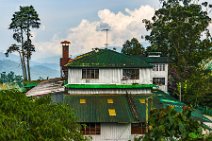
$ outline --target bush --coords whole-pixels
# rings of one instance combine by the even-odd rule
[[[51,140],[67,140],[65,141],[72,140],[77,141],[84,140],[82,135],[80,133],[80,126],[75,122],[75,118],[72,109],[68,105],[60,104],[51,104],[50,97],[45,97],[36,99],[28,98],[23,94],[14,90],[13,91],[5,90],[0,92],[0,132],[1,130],[0,136],[0,140],[4,141],[9,140],[15,140],[19,141],[26,140],[35,141],[40,140],[38,141]]]

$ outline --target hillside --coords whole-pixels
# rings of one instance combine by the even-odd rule
[[[59,68],[53,69],[51,67],[47,67],[48,65],[46,67],[46,64],[42,65],[41,64],[39,65],[35,65],[31,67],[31,76],[33,80],[38,79],[41,77],[45,79],[48,77],[50,78],[59,77],[60,75],[60,73],[58,69]],[[0,60],[0,72],[8,72],[12,71],[16,73],[14,74],[22,75],[21,64],[17,62],[9,60]],[[50,63],[49,65],[51,66]]]

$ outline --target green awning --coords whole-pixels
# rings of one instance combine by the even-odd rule
[[[66,84],[65,87],[71,89],[152,89],[153,87],[157,87],[156,85],[152,84],[129,84],[131,85],[127,84]]]

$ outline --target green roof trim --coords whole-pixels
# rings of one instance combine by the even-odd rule
[[[75,95],[66,95],[64,98],[64,103],[68,104],[72,107],[74,111],[76,116],[77,122],[81,122],[85,123],[87,122],[116,123],[126,123],[141,122],[145,122],[146,112],[145,114],[146,109],[145,104],[143,104],[139,103],[139,98],[145,98],[150,97],[146,95],[134,96],[133,97],[133,102],[137,102],[136,106],[135,104],[138,114],[139,121],[135,118],[132,112],[126,95],[112,95],[114,94],[97,95],[91,94],[93,95],[81,95],[77,94]],[[115,116],[110,116],[108,110],[110,109],[114,109],[116,114]],[[87,103],[81,104],[80,104],[80,99],[85,99]],[[107,102],[108,99],[112,99],[114,103],[110,104]]]
[[[79,56],[77,57],[66,65],[67,66],[70,68],[92,68],[152,68],[153,66],[145,61],[146,60],[142,60],[135,56],[131,56],[120,53],[117,52],[109,49],[95,49],[95,50]]]
[[[157,87],[156,85],[152,84],[66,84],[65,87],[71,89],[152,89],[153,87]]]
[[[37,86],[39,84],[35,82],[31,82],[33,83],[29,83],[25,85],[24,84],[24,88],[32,88]]]

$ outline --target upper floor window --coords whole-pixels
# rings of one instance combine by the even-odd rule
[[[139,79],[139,69],[123,69],[123,79],[127,79],[125,80],[130,79]]]
[[[160,85],[165,85],[165,78],[153,78],[153,84]]]
[[[85,123],[87,124],[83,124],[81,130],[82,134],[85,135],[100,135],[101,130],[100,129],[100,123]]]
[[[153,71],[165,71],[165,64],[154,64]]]
[[[99,69],[82,69],[82,79],[98,79],[99,77]]]

